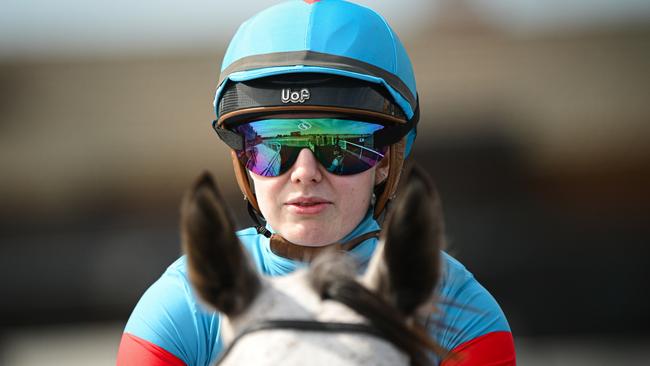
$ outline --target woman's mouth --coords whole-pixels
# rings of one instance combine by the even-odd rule
[[[319,214],[329,206],[332,202],[319,198],[299,198],[288,201],[285,205],[291,213],[302,215],[312,215]]]

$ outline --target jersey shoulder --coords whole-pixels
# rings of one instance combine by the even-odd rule
[[[149,287],[138,302],[131,315],[125,328],[125,333],[130,334],[164,349],[180,359],[188,365],[208,365],[220,351],[221,343],[219,335],[220,319],[217,313],[209,310],[196,300],[187,276],[186,265],[186,258],[183,256],[170,265],[158,280]]]
[[[511,333],[510,328],[504,313],[495,299],[486,288],[482,286],[465,266],[444,251],[442,255],[443,269],[439,292],[438,314],[433,318],[440,326],[435,333],[435,337],[445,349],[452,350],[466,343],[491,333],[504,332]]]

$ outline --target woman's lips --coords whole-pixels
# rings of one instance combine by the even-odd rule
[[[293,199],[284,204],[291,213],[303,215],[314,215],[320,213],[333,203],[324,199],[318,198],[296,198],[298,199]]]

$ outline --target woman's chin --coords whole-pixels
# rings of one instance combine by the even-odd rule
[[[313,227],[300,225],[296,225],[289,230],[287,230],[285,234],[280,234],[287,240],[294,244],[305,246],[318,247],[327,245],[336,242],[340,239],[339,235],[323,230],[323,226],[317,227]]]

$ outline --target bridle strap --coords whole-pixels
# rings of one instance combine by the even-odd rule
[[[266,320],[253,324],[237,335],[230,344],[223,352],[215,365],[221,364],[226,358],[230,352],[235,346],[237,342],[247,335],[255,332],[267,330],[288,330],[308,332],[343,333],[353,333],[370,335],[388,342],[392,342],[385,335],[376,328],[370,325],[361,323],[322,322],[313,320],[277,319]]]

